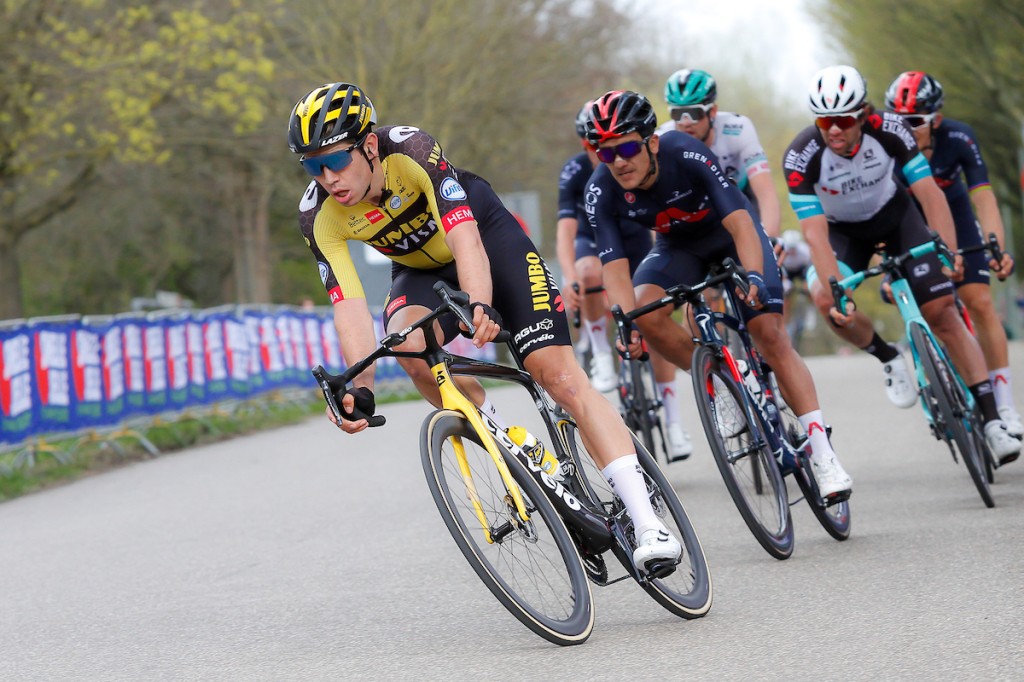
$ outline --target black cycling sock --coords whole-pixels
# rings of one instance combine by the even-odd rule
[[[861,349],[877,358],[883,363],[887,363],[900,356],[899,350],[894,346],[882,339],[876,330],[871,341],[867,346]]]
[[[987,379],[968,388],[974,397],[980,408],[983,416],[983,422],[986,424],[993,420],[1000,418],[998,411],[991,381]]]

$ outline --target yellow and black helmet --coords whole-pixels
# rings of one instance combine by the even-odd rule
[[[370,100],[359,87],[348,83],[338,82],[321,85],[312,90],[297,102],[291,113],[288,132],[289,147],[296,153],[312,153],[323,147],[345,140],[357,142],[365,137],[372,129],[377,120],[376,112]]]

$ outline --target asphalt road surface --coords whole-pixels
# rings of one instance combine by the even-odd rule
[[[701,434],[687,375],[678,375],[687,423],[698,444],[694,457],[667,469],[702,540],[714,580],[714,605],[706,618],[686,622],[667,613],[630,581],[594,590],[597,625],[584,646],[561,648],[544,642],[511,617],[480,583],[448,535],[425,486],[418,450],[419,425],[428,408],[423,402],[384,406],[389,425],[352,438],[321,420],[160,457],[0,505],[0,680],[614,680],[637,679],[738,680],[1024,680],[1024,460],[996,471],[996,509],[985,509],[963,465],[954,463],[943,444],[931,439],[919,409],[898,410],[886,401],[877,360],[857,356],[809,359],[837,450],[854,479],[852,538],[841,544],[827,536],[802,502],[793,509],[798,544],[791,560],[772,560],[752,538],[731,502]],[[530,402],[515,388],[492,393],[508,421],[529,424]],[[1023,367],[1024,347],[1012,346],[1013,365]]]

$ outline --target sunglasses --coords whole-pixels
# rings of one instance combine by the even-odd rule
[[[698,105],[679,107],[670,107],[669,110],[670,117],[676,122],[689,123],[695,123],[706,117],[713,104],[707,104],[705,105]]]
[[[828,131],[832,126],[836,126],[843,130],[847,130],[853,127],[859,122],[863,110],[859,110],[845,115],[817,117],[815,122],[818,128],[824,131]]]
[[[641,141],[633,140],[615,146],[599,148],[595,151],[599,160],[606,164],[613,164],[617,156],[627,159],[634,157],[640,153],[644,147],[646,140]]]
[[[313,177],[319,177],[323,172],[323,168],[327,168],[333,172],[339,172],[348,166],[352,161],[352,151],[362,145],[366,138],[346,148],[327,154],[312,156],[308,157],[304,155],[299,160],[304,169]]]
[[[913,129],[920,128],[931,124],[936,115],[934,114],[922,115],[906,115],[902,116],[903,120]]]

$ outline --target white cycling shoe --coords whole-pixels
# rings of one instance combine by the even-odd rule
[[[883,364],[883,369],[885,376],[886,393],[890,401],[899,408],[911,408],[918,400],[918,391],[915,379],[908,366],[906,359],[901,355],[889,362]]]
[[[613,391],[618,387],[618,377],[616,372],[614,358],[611,351],[600,353],[594,353],[591,365],[591,371],[590,376],[593,386],[600,392],[605,393]]]
[[[1022,423],[1021,417],[1012,406],[1005,405],[997,409],[1000,417],[1005,424],[1010,435],[1016,438],[1021,439],[1024,435],[1024,423]]]
[[[812,453],[810,460],[813,475],[818,486],[820,496],[825,499],[835,496],[848,497],[852,489],[852,479],[842,467],[834,453],[819,455]]]
[[[689,435],[682,427],[680,423],[669,423],[666,429],[667,448],[670,461],[680,461],[688,458],[693,453],[693,445]]]
[[[1020,455],[1022,443],[1010,434],[1005,423],[1001,420],[997,419],[984,424],[984,436],[988,446],[999,466],[1015,461]]]
[[[634,566],[639,570],[647,570],[648,565],[654,562],[677,564],[681,561],[682,549],[680,543],[667,529],[654,527],[642,531],[637,539],[637,547],[633,554]]]

